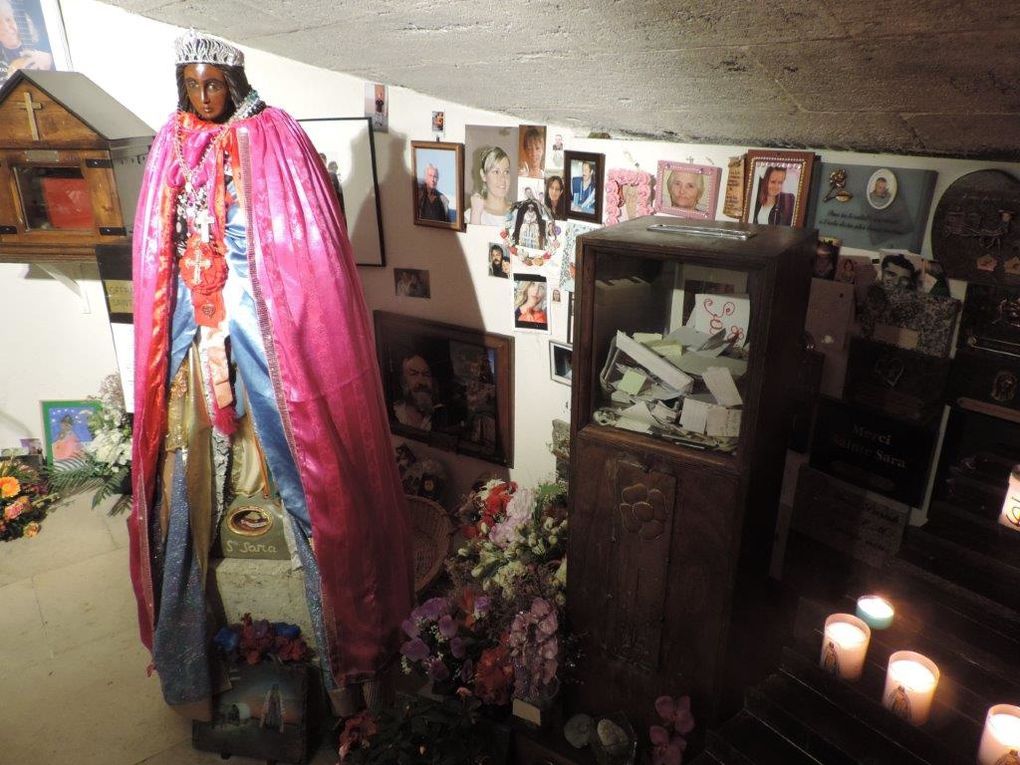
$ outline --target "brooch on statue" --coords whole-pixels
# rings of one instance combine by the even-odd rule
[[[853,194],[846,189],[847,179],[847,171],[842,168],[838,168],[830,173],[829,178],[830,187],[827,193],[823,199],[824,203],[834,199],[839,202],[844,203],[849,201],[853,198]]]

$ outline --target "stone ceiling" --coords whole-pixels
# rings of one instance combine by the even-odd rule
[[[106,0],[129,11],[175,25],[197,27],[259,49],[359,77],[405,87],[449,101],[514,115],[523,121],[548,122],[589,130],[683,141],[941,155],[1017,161],[1020,152],[1020,2],[985,0],[719,0],[715,2],[616,0],[354,0],[280,0],[262,5],[253,0]]]

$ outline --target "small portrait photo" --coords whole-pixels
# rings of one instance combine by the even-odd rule
[[[547,282],[546,277],[535,274],[515,274],[514,324],[517,329],[534,330],[546,332],[549,328],[547,298]]]
[[[509,279],[511,272],[511,262],[509,250],[506,246],[498,243],[490,243],[488,249],[489,261],[489,275],[497,278]]]
[[[522,177],[518,179],[517,194],[517,199],[519,202],[530,201],[535,201],[544,207],[545,185],[545,181],[541,179],[529,178]]]
[[[745,197],[745,222],[754,224],[773,225],[804,226],[807,213],[807,201],[815,155],[810,152],[772,152],[751,150],[747,154],[748,176]]]
[[[571,385],[572,381],[572,345],[552,340],[550,342],[550,375],[552,380],[565,385]]]
[[[465,209],[470,210],[469,222],[477,225],[503,226],[505,217],[516,198],[518,171],[518,128],[469,125],[465,127],[465,142],[466,162],[463,191],[465,202]]]
[[[515,204],[511,216],[511,225],[509,229],[509,240],[512,245],[535,250],[546,250],[549,244],[548,239],[552,232],[547,229],[552,223],[550,214],[543,204],[536,200],[529,199]]]
[[[43,447],[42,440],[37,438],[21,438],[19,442],[25,454],[33,456],[38,456],[43,454]]]
[[[408,297],[430,299],[430,283],[428,270],[394,268],[395,294],[399,297]]]
[[[834,280],[850,284],[855,284],[857,279],[857,260],[846,256],[838,256],[835,279]]]
[[[897,193],[897,182],[895,174],[891,170],[882,168],[874,172],[869,179],[867,187],[867,196],[869,205],[876,210],[883,210],[893,203]]]
[[[717,167],[666,161],[659,161],[658,166],[656,201],[655,205],[656,211],[688,218],[711,220],[715,218],[721,178],[721,168]]]
[[[457,230],[465,229],[463,209],[459,204],[463,194],[460,185],[464,163],[463,144],[412,141],[412,157],[414,181],[414,224]]]
[[[544,203],[549,210],[552,216],[556,220],[567,220],[567,196],[565,193],[565,184],[562,176],[557,174],[551,174],[545,180]]]
[[[815,258],[813,262],[813,277],[821,279],[834,280],[836,275],[838,257],[841,241],[831,237],[819,237],[816,248]]]
[[[551,146],[551,162],[553,167],[560,168],[564,167],[564,159],[563,155],[564,149],[562,134],[555,134]]]
[[[522,177],[545,178],[546,136],[546,126],[521,125],[519,129],[519,162],[518,175]]]
[[[606,225],[611,225],[640,217],[651,215],[653,211],[650,201],[653,178],[651,174],[638,170],[613,169],[609,171],[605,189]]]
[[[432,111],[432,132],[438,136],[441,136],[445,131],[445,111]]]
[[[83,457],[85,453],[85,446],[93,440],[93,434],[89,425],[89,418],[100,409],[100,404],[96,401],[42,401],[46,457],[48,463]]]
[[[916,291],[918,286],[919,270],[911,260],[902,253],[890,253],[883,256],[880,266],[880,281],[882,285],[890,289]]]
[[[552,290],[551,295],[551,302],[557,303],[561,303],[561,290],[557,288]]]
[[[388,132],[388,101],[387,88],[384,84],[365,82],[365,116],[371,118],[373,130],[377,132]]]
[[[602,193],[604,169],[604,155],[592,153],[564,151],[565,161],[566,183],[569,195],[568,217],[595,223],[602,223]]]

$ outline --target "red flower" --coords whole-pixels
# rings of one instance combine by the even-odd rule
[[[508,647],[503,643],[483,651],[476,666],[474,688],[475,693],[484,703],[501,705],[509,702],[513,670]]]

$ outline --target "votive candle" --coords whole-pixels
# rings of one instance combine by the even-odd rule
[[[897,651],[890,656],[883,696],[883,705],[895,714],[916,726],[923,725],[928,719],[935,691],[937,687],[940,675],[938,667],[928,658],[918,653],[910,651]]]
[[[1020,707],[1007,704],[1000,704],[991,707],[987,715],[978,755],[978,765],[1020,765]]]
[[[850,614],[837,613],[829,616],[825,622],[820,660],[820,666],[827,671],[845,680],[856,681],[861,677],[865,658],[870,641],[871,631],[868,625],[862,620]]]
[[[857,601],[856,615],[868,624],[872,630],[884,630],[891,626],[895,613],[893,606],[885,599],[876,595],[861,596]]]

